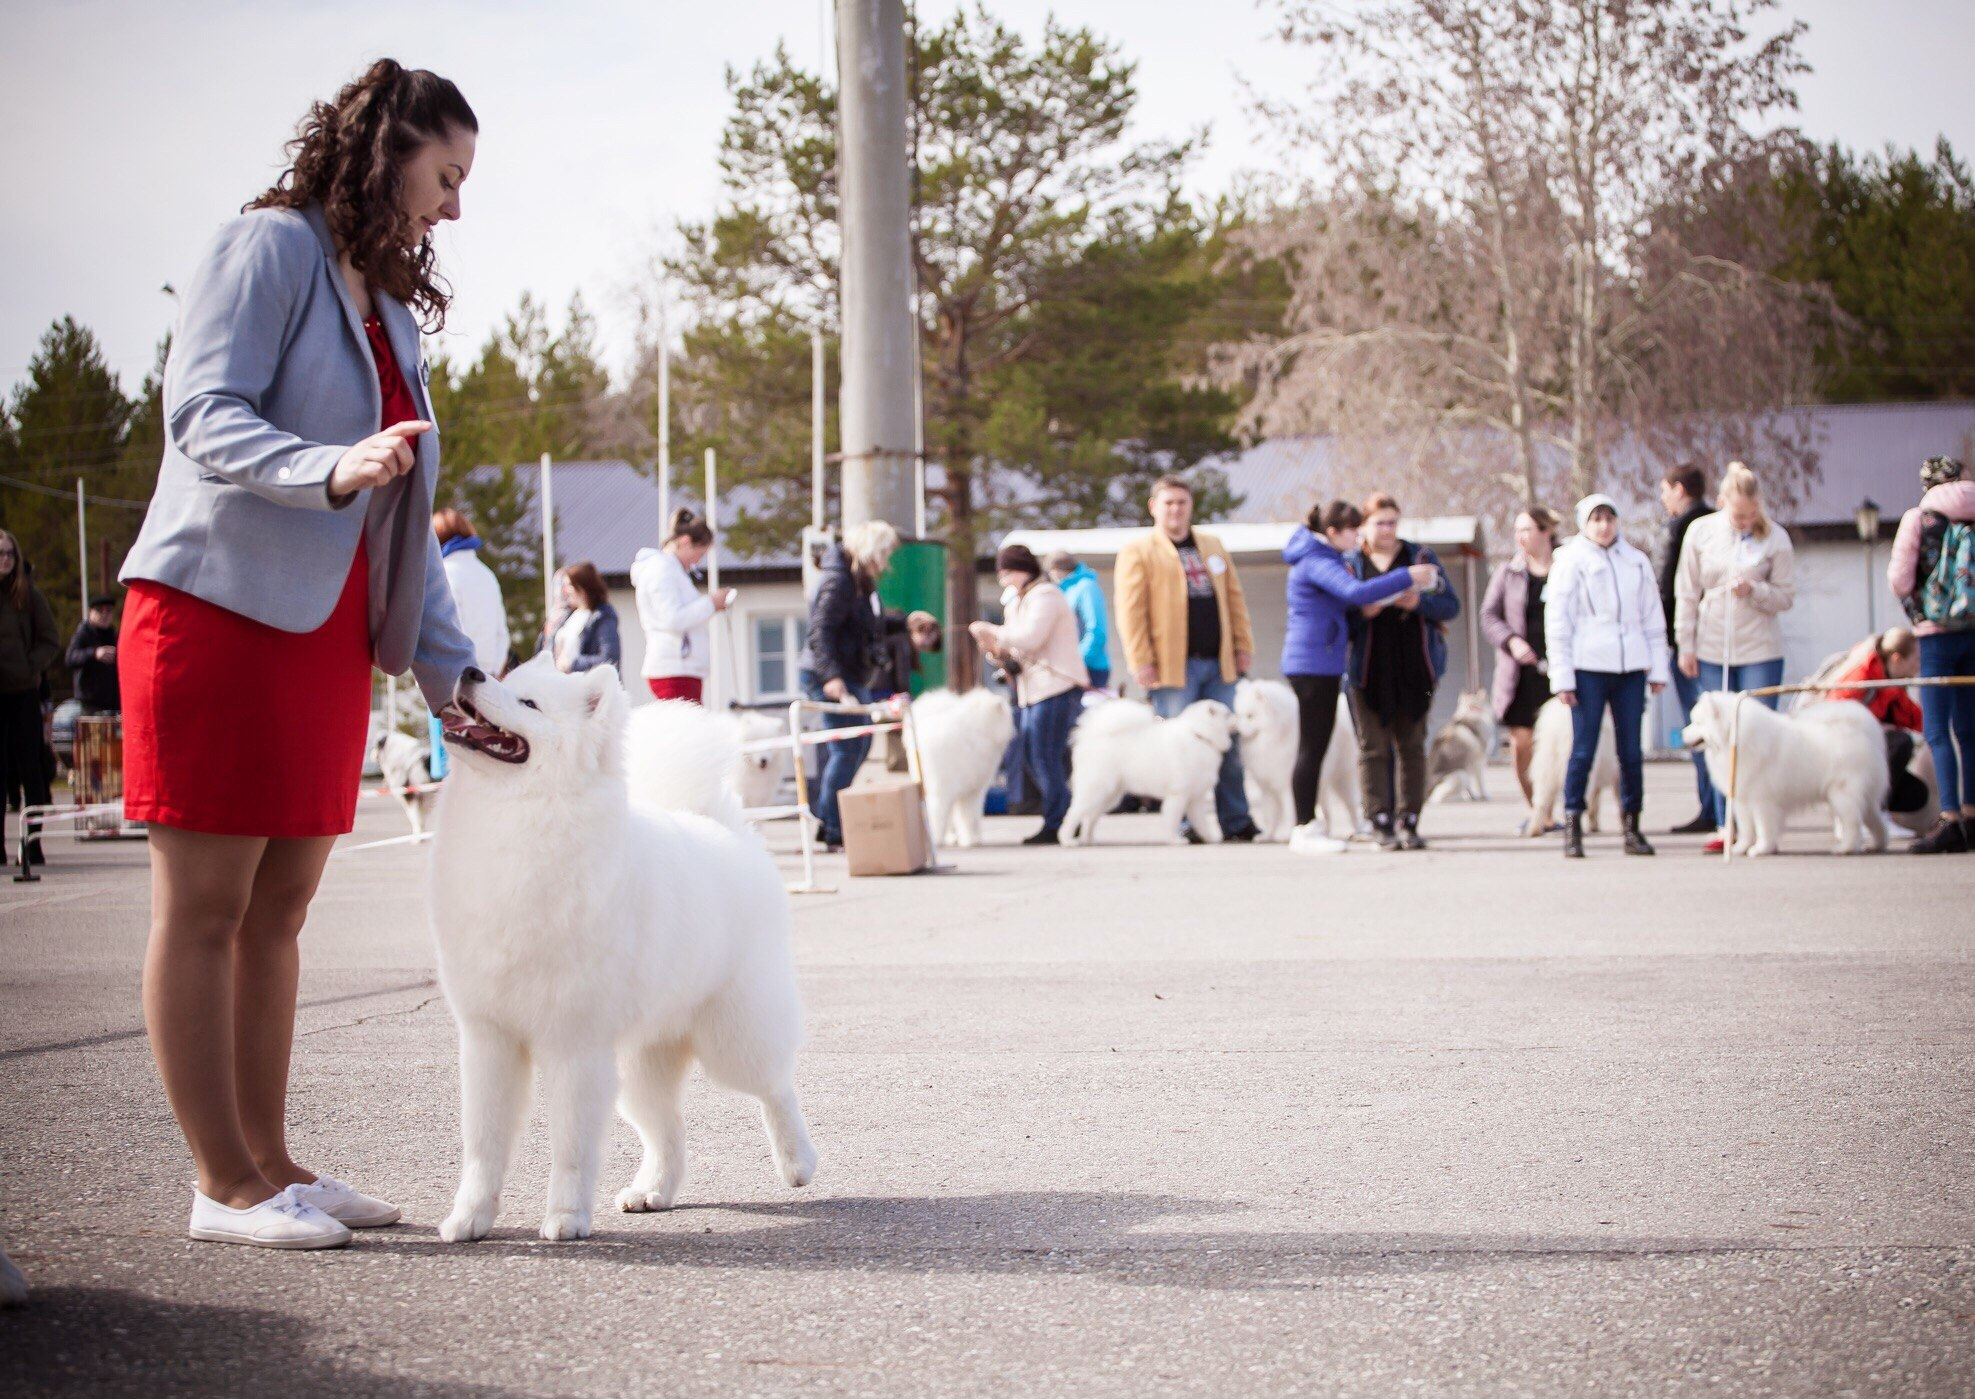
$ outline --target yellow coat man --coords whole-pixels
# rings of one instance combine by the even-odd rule
[[[1254,643],[1245,598],[1235,566],[1217,539],[1192,529],[1193,491],[1181,478],[1165,477],[1155,484],[1149,506],[1156,526],[1121,550],[1115,564],[1116,621],[1129,671],[1160,715],[1171,718],[1187,705],[1205,698],[1233,706],[1235,682],[1252,664]],[[1229,747],[1216,790],[1217,811],[1225,838],[1248,841],[1257,833],[1245,800],[1238,744]]]

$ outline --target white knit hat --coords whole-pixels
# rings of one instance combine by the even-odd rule
[[[1619,513],[1617,505],[1608,495],[1601,493],[1593,493],[1582,498],[1575,507],[1575,517],[1580,531],[1586,526],[1592,513],[1599,508],[1610,509],[1616,518]]]

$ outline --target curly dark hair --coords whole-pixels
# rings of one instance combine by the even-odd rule
[[[290,164],[272,187],[245,207],[298,209],[319,202],[334,238],[368,282],[414,310],[427,334],[442,328],[452,292],[434,269],[435,255],[429,236],[408,247],[406,216],[401,208],[402,165],[421,145],[459,129],[478,134],[477,118],[454,83],[425,69],[407,69],[392,59],[380,59],[328,103],[314,103],[287,148]]]

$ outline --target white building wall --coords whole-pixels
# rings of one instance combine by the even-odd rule
[[[716,674],[708,679],[721,702],[735,700],[745,705],[787,700],[796,697],[796,672],[806,615],[800,582],[750,583],[743,581],[733,584],[740,595],[734,607],[713,621]],[[623,676],[633,704],[648,702],[651,693],[641,677],[645,645],[634,592],[628,585],[611,589],[611,602],[618,612],[624,659]],[[759,640],[762,627],[780,633],[782,648],[771,648],[765,665]]]

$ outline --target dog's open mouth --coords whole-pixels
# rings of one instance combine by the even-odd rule
[[[493,723],[478,711],[467,698],[459,698],[446,706],[440,715],[444,740],[482,753],[500,762],[519,764],[528,760],[530,749],[526,739]]]

